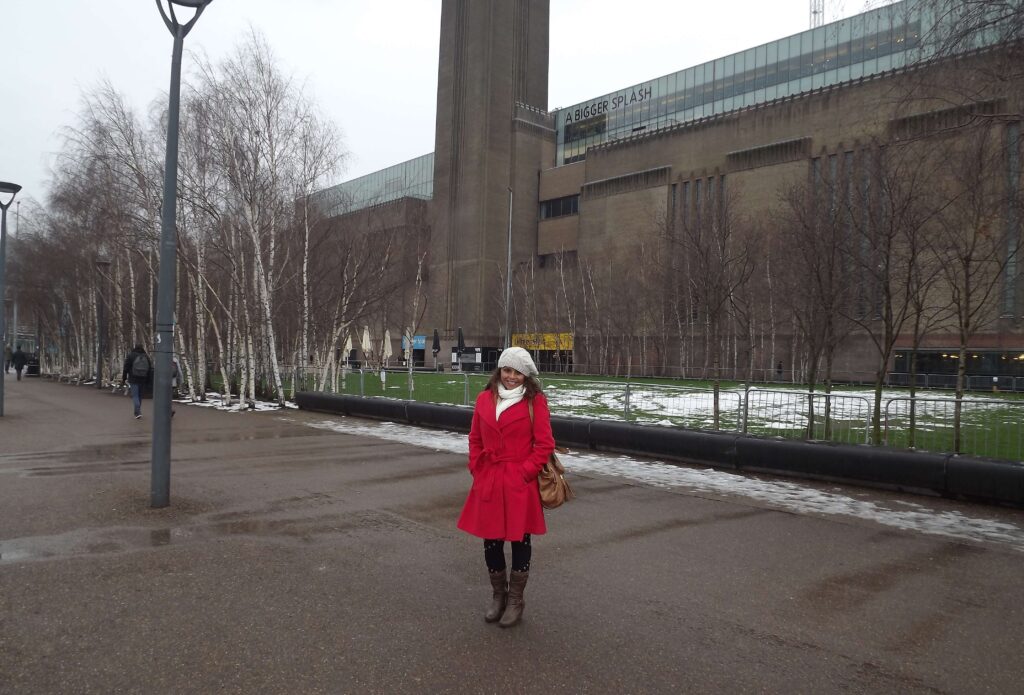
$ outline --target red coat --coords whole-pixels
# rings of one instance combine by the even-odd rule
[[[469,470],[473,477],[473,484],[458,521],[458,528],[481,538],[521,541],[525,534],[544,534],[546,529],[536,478],[555,446],[551,428],[549,411],[545,397],[539,393],[533,400],[534,416],[532,426],[527,398],[503,411],[499,421],[495,419],[496,408],[495,397],[490,390],[486,390],[477,397],[469,439]]]

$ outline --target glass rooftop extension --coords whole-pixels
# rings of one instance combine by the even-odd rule
[[[314,203],[326,217],[331,217],[340,215],[407,197],[431,199],[433,194],[434,154],[430,153],[342,183],[315,193],[313,197]]]
[[[915,0],[905,0],[702,64],[556,111],[557,166],[584,159],[587,147],[676,124],[685,123],[729,111],[903,67],[925,56],[924,37],[932,13],[923,8],[935,6]]]

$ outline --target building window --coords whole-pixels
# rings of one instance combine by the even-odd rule
[[[1005,214],[1007,229],[1006,239],[1007,247],[1007,258],[1004,277],[1003,300],[1003,316],[1012,317],[1016,312],[1019,266],[1020,240],[1020,216],[1019,199],[1017,193],[1020,189],[1021,179],[1021,154],[1020,121],[1008,124],[1006,133],[1007,171],[1007,190],[1011,193],[1007,197]]]
[[[819,201],[822,199],[824,183],[821,162],[821,157],[812,157],[811,162],[810,184],[811,202],[815,215],[819,206]]]
[[[687,229],[690,223],[691,197],[691,183],[688,181],[683,182],[682,197],[682,228]]]
[[[703,216],[702,215],[703,200],[702,179],[697,179],[694,183],[693,216],[692,215],[693,223],[697,229],[701,228]]]
[[[728,208],[727,209],[726,188],[726,178],[724,174],[719,176],[718,189],[718,208],[717,212],[718,218],[718,222],[723,228],[728,224],[727,216]]]
[[[854,225],[855,195],[855,168],[854,151],[845,151],[843,159],[843,178],[842,182],[843,190],[842,215],[844,222],[844,230],[845,236],[843,245],[850,249],[855,242],[856,232]],[[852,259],[847,256],[847,271],[852,273],[854,268]]]
[[[706,222],[714,226],[717,221],[717,215],[716,178],[713,176],[707,179],[706,186]]]
[[[838,173],[838,159],[836,154],[830,154],[827,159],[828,165],[828,169],[829,183],[828,187],[829,201],[830,221],[834,221],[837,213],[837,206],[836,191],[839,180]]]
[[[570,215],[576,215],[579,211],[579,194],[573,195],[540,202],[540,219],[542,220]]]

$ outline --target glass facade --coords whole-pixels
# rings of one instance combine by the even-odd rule
[[[1014,352],[1004,352],[993,350],[979,350],[966,353],[967,374],[977,376],[1007,376],[1024,377],[1024,353]],[[918,374],[956,374],[958,366],[959,358],[956,347],[943,350],[918,350],[916,370]],[[894,371],[898,373],[906,373],[910,371],[910,359],[914,352],[907,350],[900,350],[895,353]]]
[[[431,199],[433,192],[434,154],[430,153],[422,156],[325,189],[314,194],[314,204],[328,217],[340,215],[407,197]]]
[[[582,159],[589,146],[762,103],[898,68],[926,56],[923,39],[931,13],[921,10],[917,0],[905,0],[699,65],[556,111],[557,165],[567,164]]]

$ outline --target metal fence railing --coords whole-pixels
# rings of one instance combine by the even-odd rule
[[[749,388],[745,392],[744,405],[743,433],[787,438],[848,443],[869,443],[872,406],[870,399],[864,396],[840,393],[806,392]]]
[[[888,399],[884,405],[883,443],[887,446],[954,453],[967,453],[978,456],[1021,461],[1024,456],[1024,402],[998,399],[956,399],[899,397]],[[960,423],[958,434],[955,425],[958,408]]]
[[[689,427],[712,430],[739,430],[742,413],[743,395],[735,391],[706,389],[660,384],[602,381],[590,381],[544,378],[544,387],[552,413],[588,417],[619,419],[631,422]]]
[[[641,382],[563,378],[549,375],[541,378],[552,414],[603,419],[801,440],[859,444],[872,443],[874,397],[872,393],[843,391],[821,392],[752,387],[716,389]],[[955,398],[888,396],[881,399],[882,444],[895,448],[970,455],[1024,461],[1024,401],[994,398],[960,398],[960,439],[953,437],[957,403]],[[371,370],[366,368],[348,371],[337,379],[337,387],[325,384],[325,391],[369,397],[389,397],[470,407],[490,375],[478,373],[415,371],[410,375],[407,370]]]

